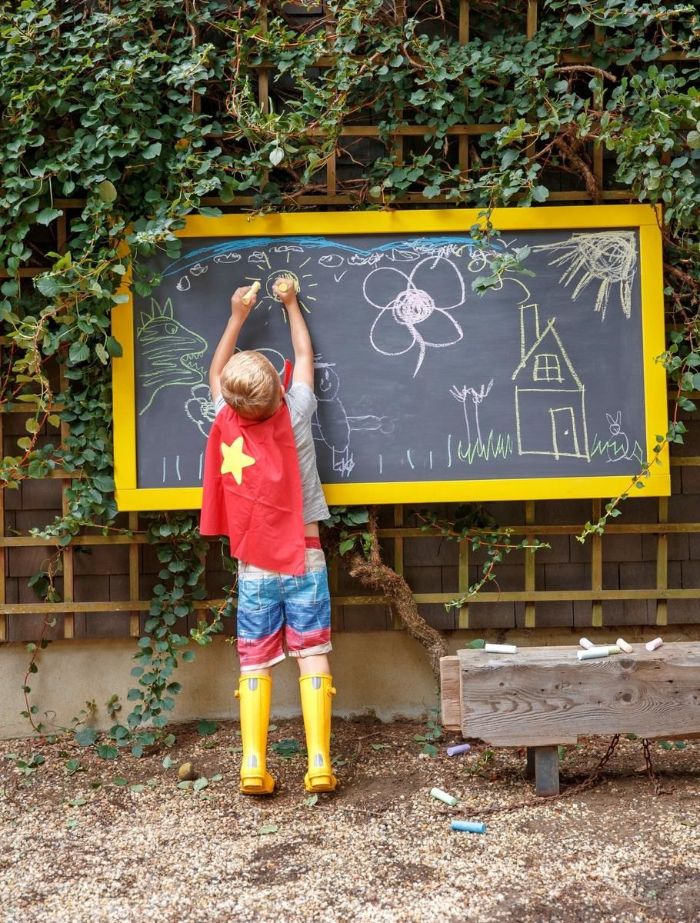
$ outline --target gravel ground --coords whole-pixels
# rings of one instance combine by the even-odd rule
[[[336,793],[310,799],[303,790],[304,755],[294,751],[303,737],[300,721],[281,721],[271,732],[270,768],[278,780],[278,793],[271,799],[243,797],[237,791],[238,758],[236,724],[221,724],[215,734],[203,738],[196,727],[179,728],[172,749],[138,760],[126,754],[107,762],[68,739],[0,742],[0,919],[5,923],[98,923],[112,919],[125,923],[224,921],[350,923],[501,921],[581,923],[605,921],[696,921],[700,919],[700,740],[670,751],[653,745],[654,764],[663,790],[656,796],[646,775],[640,741],[623,740],[598,786],[554,801],[488,815],[490,807],[504,808],[533,798],[532,786],[524,777],[524,752],[475,746],[470,754],[449,758],[444,751],[455,735],[439,740],[437,757],[426,757],[414,737],[427,731],[421,723],[335,720],[333,746],[341,785]],[[608,741],[597,737],[565,750],[561,778],[568,786],[582,781],[605,751]],[[450,818],[482,818],[489,825],[485,836],[450,831]],[[177,768],[188,760],[207,781],[178,788]],[[429,796],[434,785],[460,797],[459,807],[450,808]],[[26,775],[17,759],[28,761],[36,753],[46,761]]]

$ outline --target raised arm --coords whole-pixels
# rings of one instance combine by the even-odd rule
[[[309,332],[298,301],[294,280],[288,276],[279,276],[274,285],[274,291],[284,305],[289,318],[291,337],[294,354],[294,366],[293,383],[301,382],[308,385],[313,391],[314,385],[314,359],[313,348]]]
[[[212,399],[215,403],[221,393],[220,376],[224,367],[234,352],[241,329],[256,300],[256,292],[252,286],[238,287],[231,297],[231,316],[216,348],[209,368],[209,383]]]

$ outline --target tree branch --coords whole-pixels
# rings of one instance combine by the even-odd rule
[[[440,658],[447,655],[448,651],[446,641],[438,631],[427,623],[420,614],[411,589],[405,579],[382,561],[379,545],[376,511],[372,510],[369,516],[368,530],[372,537],[372,542],[368,559],[358,553],[352,554],[349,563],[349,574],[360,581],[366,586],[381,590],[388,598],[410,635],[426,648],[433,673],[438,683],[440,675]]]

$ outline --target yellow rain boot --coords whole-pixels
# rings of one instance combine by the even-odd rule
[[[332,698],[336,691],[332,685],[332,677],[327,674],[310,674],[300,676],[300,692],[308,755],[308,771],[305,776],[305,789],[310,792],[324,792],[336,790],[337,780],[333,773],[330,758],[330,741]]]
[[[240,791],[245,794],[258,795],[272,794],[275,783],[273,778],[266,770],[266,752],[272,681],[270,676],[246,673],[241,675],[238,689],[235,694],[240,702],[240,712],[241,734],[243,751],[240,775]]]

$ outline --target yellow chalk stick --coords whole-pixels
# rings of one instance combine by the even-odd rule
[[[252,298],[260,289],[260,281],[254,281],[249,290],[243,297],[243,301],[245,304],[249,304]]]
[[[292,287],[297,294],[300,289],[298,282],[291,276],[279,276],[275,283],[275,286],[278,292],[285,293]]]

